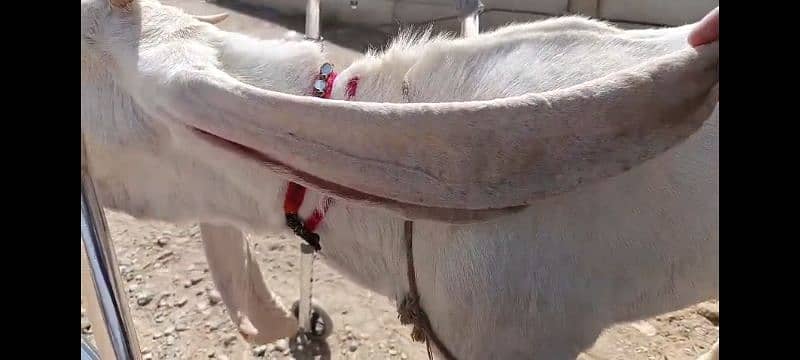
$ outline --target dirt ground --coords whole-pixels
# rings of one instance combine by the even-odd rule
[[[265,346],[254,347],[247,345],[238,335],[215,291],[203,253],[199,227],[140,221],[126,215],[107,211],[109,225],[116,247],[122,275],[129,295],[129,301],[141,346],[149,359],[302,359],[306,357],[292,351],[284,340]],[[424,345],[410,341],[410,328],[399,323],[394,305],[385,298],[375,295],[345,279],[320,262],[315,266],[315,297],[333,318],[334,334],[328,338],[329,356],[316,356],[317,359],[427,359]],[[706,351],[718,337],[718,302],[713,301],[637,323],[619,325],[607,330],[579,360],[689,360]],[[265,275],[268,286],[287,304],[298,298],[298,279],[299,241],[291,237],[252,237],[254,252]],[[82,299],[81,318],[81,334],[91,334]]]
[[[199,227],[140,221],[119,213],[107,212],[110,229],[116,245],[122,275],[127,287],[132,313],[145,359],[287,359],[304,358],[301,354],[294,352],[284,340],[264,346],[252,347],[239,338],[214,289],[202,249]],[[427,359],[424,345],[410,341],[410,328],[399,324],[394,305],[345,279],[319,261],[315,271],[315,296],[334,320],[334,333],[328,340],[329,354],[315,358],[348,359]],[[705,352],[718,337],[718,301],[712,301],[636,323],[619,325],[605,331],[592,348],[580,356],[579,360],[676,360],[693,359]],[[271,11],[221,3],[208,3],[201,0],[161,0],[166,4],[178,6],[193,14],[204,15],[225,11],[232,15],[219,27],[264,38],[279,37],[290,29],[302,32],[303,18],[284,18]],[[268,286],[288,304],[298,298],[298,275],[299,240],[287,237],[253,237],[255,254],[265,275]],[[347,26],[323,26],[332,62],[341,70],[369,45],[378,46],[388,39],[384,33]],[[91,337],[92,329],[86,317],[82,298],[81,317],[81,333]]]

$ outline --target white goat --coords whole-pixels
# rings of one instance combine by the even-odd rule
[[[332,98],[351,101],[324,100],[306,96],[325,57],[318,44],[303,41],[261,40],[221,30],[153,0],[82,0],[81,39],[81,127],[86,139],[90,165],[103,205],[142,218],[178,222],[200,221],[210,267],[232,317],[248,341],[264,343],[293,334],[297,324],[266,288],[240,229],[260,233],[286,232],[281,206],[288,179],[311,187],[299,214],[306,217],[326,194],[337,197],[320,230],[325,260],[362,286],[399,301],[408,293],[403,228],[404,219],[415,219],[413,254],[422,305],[445,346],[460,359],[573,359],[609,325],[664,313],[718,296],[718,105],[714,106],[718,79],[718,42],[694,51],[685,44],[690,26],[669,29],[624,31],[597,21],[570,17],[507,27],[469,39],[401,36],[385,52],[369,55],[338,74]],[[659,66],[667,70],[697,61],[696,78],[619,71],[649,64],[650,58],[671,57]],[[657,84],[634,94],[614,89],[649,80]],[[621,102],[623,107],[597,108],[598,103]]]

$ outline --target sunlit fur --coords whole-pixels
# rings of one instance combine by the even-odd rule
[[[614,324],[664,313],[718,296],[719,241],[718,224],[718,111],[692,138],[656,159],[608,181],[535,203],[523,212],[484,223],[461,226],[422,221],[416,222],[414,256],[422,303],[437,334],[459,359],[571,359],[594,342],[600,331]],[[221,30],[175,9],[150,0],[136,0],[127,9],[113,9],[106,0],[82,0],[81,39],[81,126],[88,146],[90,163],[103,205],[143,219],[219,224],[261,234],[286,232],[281,205],[286,181],[250,161],[186,135],[168,120],[155,117],[141,107],[135,75],[118,70],[167,66],[177,73],[188,63],[179,57],[183,52],[164,53],[159,63],[138,62],[138,52],[147,52],[158,41],[175,47],[200,46],[192,51],[242,81],[263,88],[301,95],[306,94],[320,65],[327,59],[317,43],[292,40],[262,40]],[[573,77],[559,82],[581,82],[581,66],[602,66],[606,64],[582,64],[580,59],[566,58],[559,68],[532,61],[536,50],[525,46],[525,32],[573,29],[576,35],[622,31],[603,23],[578,17],[564,17],[531,24],[513,25],[469,39],[409,35],[399,38],[386,50],[368,55],[340,73],[333,96],[344,100],[344,83],[355,76],[360,79],[356,101],[404,102],[403,82],[410,84],[408,96],[417,102],[487,99],[552,88],[557,84],[539,80],[542,73],[570,69]],[[325,260],[361,285],[398,301],[408,291],[401,219],[382,209],[365,208],[338,201],[328,214],[320,230]],[[664,46],[664,52],[684,46],[688,26],[673,29],[632,31],[630,37],[661,39],[643,46]],[[307,217],[322,196],[311,190],[300,213]],[[474,62],[472,49],[492,49]],[[292,320],[284,317],[274,319],[283,327]],[[457,69],[446,74],[436,71],[450,67]],[[120,66],[120,61],[134,62],[136,66]],[[269,322],[255,325],[259,329],[270,326]],[[185,43],[188,37],[202,42]]]

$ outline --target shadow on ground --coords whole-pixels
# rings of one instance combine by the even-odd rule
[[[296,337],[290,339],[289,344],[292,356],[298,360],[331,360],[331,353],[329,345],[326,340],[320,339],[316,339],[306,342],[299,341]]]

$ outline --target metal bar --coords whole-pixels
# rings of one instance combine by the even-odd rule
[[[320,40],[320,0],[307,0],[306,15],[305,32],[305,36],[310,39],[316,40]]]
[[[474,12],[467,15],[461,19],[461,37],[470,37],[478,35],[480,30],[479,19],[479,12]]]
[[[82,134],[81,139],[81,238],[85,249],[94,290],[103,320],[104,324],[92,324],[96,327],[104,325],[107,330],[108,337],[95,337],[99,347],[113,348],[116,360],[140,360],[141,356],[127,300],[118,270],[118,264],[109,233],[103,210],[98,201],[92,179],[89,173],[84,139]]]
[[[478,35],[480,31],[479,18],[480,14],[483,10],[484,6],[480,0],[456,0],[456,9],[460,12],[461,20],[461,37],[470,37]]]
[[[313,332],[311,321],[311,305],[313,277],[313,265],[315,254],[314,248],[308,244],[302,243],[300,247],[301,252],[300,265],[300,297],[298,307],[298,321],[300,329],[300,333]]]
[[[300,259],[300,297],[298,305],[298,316],[299,334],[304,334],[309,332],[313,332],[311,321],[311,306],[313,275],[313,266],[315,254],[314,248],[307,244],[302,243],[300,247],[301,252]],[[305,35],[307,39],[321,40],[320,31],[320,0],[307,0],[305,24]]]
[[[86,337],[81,336],[81,360],[100,360],[97,350],[84,338]]]

